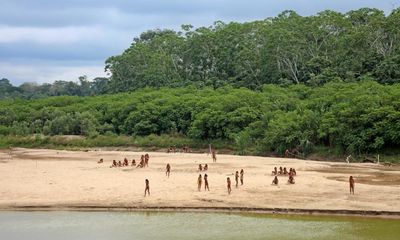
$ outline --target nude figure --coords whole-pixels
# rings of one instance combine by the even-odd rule
[[[113,162],[111,166],[109,167],[117,167],[117,163],[116,160],[113,160]]]
[[[245,170],[241,169],[240,174],[240,179],[241,185],[243,185],[244,177],[244,171]]]
[[[272,182],[273,185],[278,185],[278,180],[277,176],[275,176],[273,181]]]
[[[289,174],[289,176],[288,183],[291,184],[295,184],[295,180],[294,179],[293,174]]]
[[[229,177],[227,177],[227,186],[228,194],[232,193],[231,192],[231,181]]]
[[[123,166],[129,166],[128,159],[126,158],[124,158]]]
[[[197,181],[198,187],[198,191],[201,191],[202,179],[202,177],[200,173]]]
[[[284,156],[286,157],[284,158],[288,158],[290,153],[289,149],[286,149],[285,152]]]
[[[204,178],[205,190],[208,190],[209,192],[209,190],[208,175],[206,174],[204,174]]]
[[[351,176],[350,175],[349,180],[350,194],[353,194],[354,196],[354,188],[355,182],[353,176]]]
[[[118,167],[122,167],[122,162],[120,161],[118,161]]]
[[[169,179],[171,167],[169,163],[168,163],[166,167],[166,177],[167,175]]]
[[[146,197],[146,194],[147,192],[150,197],[150,192],[149,181],[147,178],[145,181],[145,192],[144,196]]]
[[[149,154],[146,153],[145,156],[145,161],[144,164],[145,162],[145,167],[148,167],[149,163]]]
[[[204,168],[202,169],[205,171],[209,170],[208,169],[208,164],[205,164]]]
[[[277,167],[274,167],[274,170],[272,171],[272,175],[277,175],[278,174]]]
[[[135,159],[132,159],[131,166],[136,166],[136,163]]]
[[[235,184],[236,188],[238,187],[239,177],[239,173],[240,172],[236,171],[235,176],[235,180],[236,186]]]
[[[200,172],[204,169],[203,168],[201,164],[200,163],[198,169]]]
[[[213,162],[216,162],[217,161],[216,154],[215,150],[212,150],[212,156]]]
[[[142,158],[140,162],[137,166],[138,169],[138,167],[143,168],[145,163],[144,164],[144,159]]]
[[[279,167],[279,173],[278,171],[279,175],[281,175],[283,174],[283,168],[281,167]]]
[[[283,174],[286,175],[288,174],[288,172],[285,166],[283,169]]]

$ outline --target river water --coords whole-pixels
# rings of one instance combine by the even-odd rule
[[[205,213],[135,212],[19,212],[0,212],[0,240],[7,240],[73,240],[77,239],[82,240],[135,240],[148,239],[152,240],[209,239],[239,239],[243,240],[258,239],[274,239],[285,240],[289,239],[304,240],[316,239],[333,240],[362,240],[367,239],[376,240],[380,239],[391,240],[400,239],[400,220],[390,220],[370,218],[342,217],[277,216],[270,215],[248,214]]]

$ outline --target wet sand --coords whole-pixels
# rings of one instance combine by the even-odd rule
[[[374,164],[325,162],[291,159],[247,156],[217,155],[217,163],[213,163],[210,155],[189,153],[171,153],[150,152],[149,168],[124,167],[109,168],[113,159],[122,161],[125,157],[138,160],[143,152],[101,151],[67,151],[40,149],[19,149],[13,149],[11,158],[7,150],[0,150],[0,209],[49,208],[55,209],[74,208],[144,208],[155,209],[159,208],[216,209],[290,209],[294,212],[301,209],[310,211],[315,210],[327,211],[346,210],[357,212],[372,211],[400,212],[400,166],[387,167]],[[287,184],[288,176],[279,176],[279,186],[273,186],[271,172],[274,166],[293,167],[297,170],[296,184]],[[205,173],[209,175],[210,191],[197,191],[197,176]],[[244,186],[235,187],[234,173],[244,168]],[[350,195],[347,180],[351,174],[356,180],[355,195]],[[151,197],[144,197],[144,181],[147,177],[150,181]],[[226,188],[226,177],[232,180],[232,193],[228,195]],[[210,167],[207,172],[198,172],[198,165],[207,163]],[[171,178],[165,177],[165,165],[171,163]],[[103,164],[96,164],[101,157],[105,160]]]

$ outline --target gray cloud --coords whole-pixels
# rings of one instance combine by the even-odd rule
[[[363,7],[377,7],[388,13],[392,8],[400,6],[400,0],[385,0],[381,1],[369,0],[271,0],[236,1],[232,0],[200,0],[196,1],[176,0],[69,0],[62,1],[45,0],[1,0],[0,15],[0,78],[7,77],[15,84],[33,80],[38,82],[51,81],[68,77],[70,79],[90,71],[89,76],[97,74],[103,76],[104,61],[109,56],[121,53],[130,43],[135,36],[148,29],[161,28],[169,28],[178,29],[180,25],[189,23],[195,26],[210,26],[215,20],[230,21],[249,21],[274,16],[287,9],[294,10],[303,15],[309,15],[328,9],[344,12]]]

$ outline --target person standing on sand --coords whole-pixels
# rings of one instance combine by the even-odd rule
[[[217,161],[216,157],[216,153],[215,150],[212,150],[212,156],[213,162],[216,162]]]
[[[204,180],[205,186],[205,190],[208,190],[209,192],[209,190],[208,175],[206,174],[204,174]]]
[[[236,188],[238,188],[239,177],[239,173],[240,172],[236,171],[235,176]]]
[[[198,191],[201,191],[202,179],[201,173],[200,175],[199,173],[198,182],[197,180],[198,187]]]
[[[231,181],[229,177],[227,177],[227,186],[228,194],[232,193],[231,192]]]
[[[149,181],[147,178],[145,181],[145,195],[144,195],[146,198],[146,194],[147,192],[150,197],[150,192]]]
[[[240,179],[241,185],[243,185],[244,175],[244,171],[245,170],[241,169],[240,174]]]
[[[354,188],[355,182],[353,176],[350,176],[349,179],[350,193],[351,194],[355,195],[354,194]]]
[[[144,157],[145,159],[145,167],[148,167],[149,161],[149,155],[147,152]]]
[[[169,163],[168,163],[166,167],[166,176],[168,176],[168,178],[169,178],[171,167]]]

